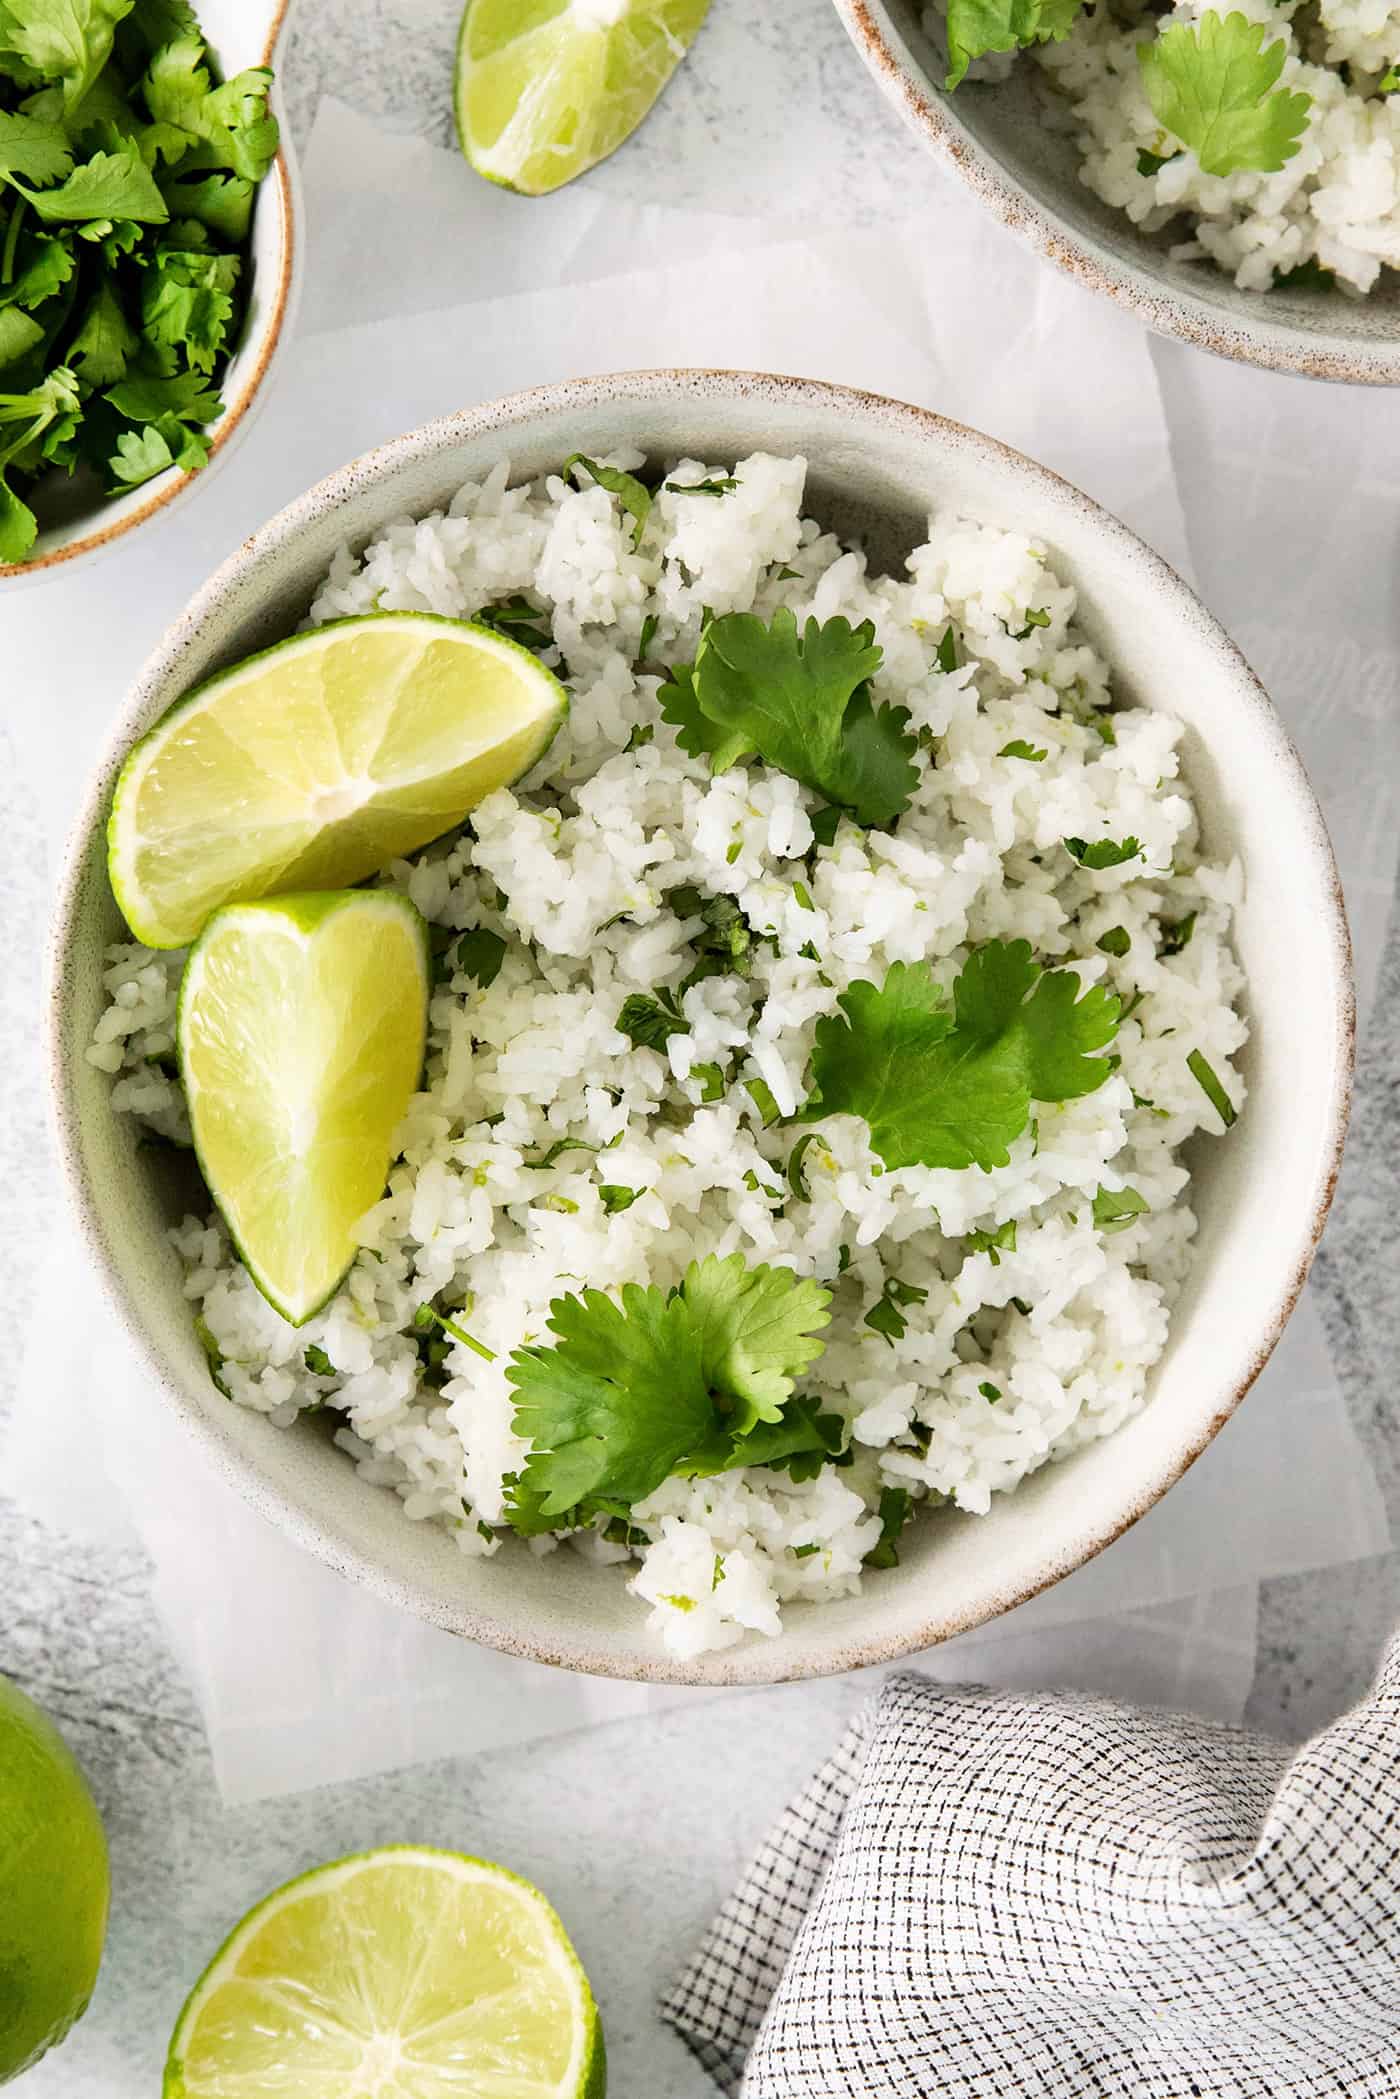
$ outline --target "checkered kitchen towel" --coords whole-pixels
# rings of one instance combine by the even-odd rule
[[[758,2099],[1248,2099],[1391,2099],[1400,2094],[1400,1641],[1368,1702],[1293,1755],[1261,1737],[1174,1715],[1140,1712],[1081,1695],[950,1688],[910,1674],[889,1679],[823,1768],[788,1808],[662,2008],[724,2093]]]

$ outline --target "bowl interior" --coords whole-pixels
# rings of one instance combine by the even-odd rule
[[[1344,920],[1322,821],[1280,724],[1240,658],[1182,584],[1132,536],[1061,481],[989,441],[923,412],[809,383],[664,373],[561,387],[443,421],[351,467],[276,519],[214,579],[148,664],[83,816],[55,937],[53,1051],[60,1138],[87,1238],[156,1381],[268,1515],[334,1563],[427,1619],[497,1646],[610,1674],[714,1682],[764,1682],[890,1658],[980,1622],[1073,1568],[1147,1507],[1218,1428],[1267,1355],[1300,1286],[1329,1197],[1344,1124],[1350,1053],[1350,980]],[[131,739],[193,682],[292,628],[339,545],[360,544],[390,517],[437,507],[505,455],[522,476],[621,444],[642,444],[659,465],[686,453],[725,462],[761,446],[808,457],[810,510],[891,564],[923,537],[929,508],[946,506],[1041,537],[1080,592],[1083,624],[1118,671],[1119,699],[1172,710],[1188,724],[1184,759],[1211,852],[1240,855],[1249,876],[1237,940],[1249,982],[1248,1109],[1227,1140],[1201,1142],[1195,1162],[1201,1228],[1195,1265],[1145,1411],[1114,1436],[1037,1475],[980,1520],[942,1511],[912,1527],[899,1569],[869,1578],[862,1596],[790,1610],[784,1635],[682,1665],[665,1660],[617,1571],[590,1569],[568,1550],[541,1559],[511,1547],[488,1563],[464,1559],[444,1533],[405,1521],[393,1495],[367,1487],[310,1422],[285,1432],[221,1399],[209,1380],[163,1231],[177,1193],[129,1119],[112,1113],[106,1080],[83,1056],[100,1008],[103,947],[124,934],[106,879],[102,831],[113,773]]]
[[[952,96],[941,91],[948,67],[941,23],[925,0],[836,0],[837,7],[877,79],[910,120],[1000,216],[1061,266],[1133,307],[1150,326],[1232,357],[1323,377],[1400,384],[1400,288],[1390,272],[1365,300],[1338,291],[1288,290],[1263,294],[1242,290],[1209,262],[1174,260],[1168,251],[1179,232],[1145,233],[1098,197],[1080,178],[1081,159],[1073,136],[1044,122],[1044,76],[1031,57],[1021,57],[1003,83],[964,81]]]

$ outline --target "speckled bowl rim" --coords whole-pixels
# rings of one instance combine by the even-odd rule
[[[270,313],[255,364],[240,385],[240,391],[210,431],[208,458],[202,468],[162,474],[147,500],[110,523],[101,523],[30,561],[0,565],[0,586],[30,582],[110,547],[174,503],[211,472],[234,439],[241,434],[262,397],[268,373],[292,317],[300,275],[299,210],[300,185],[294,156],[284,137],[255,203],[259,212],[276,205],[281,231],[277,277],[270,294]],[[272,70],[293,0],[276,0],[260,63]]]
[[[917,61],[882,0],[832,0],[848,34],[883,93],[923,142],[1005,225],[1047,259],[1090,290],[1107,295],[1158,334],[1261,369],[1336,382],[1377,386],[1400,386],[1400,332],[1392,343],[1370,344],[1357,340],[1329,349],[1324,338],[1268,317],[1262,309],[1256,322],[1234,324],[1206,300],[1161,282],[1147,266],[1126,266],[1090,234],[1073,228],[1055,212],[1036,202],[1005,165],[966,129],[956,112],[955,98],[941,93]]]
[[[1176,572],[1128,528],[1062,477],[1001,442],[930,410],[829,382],[747,372],[664,368],[545,385],[439,418],[369,452],[319,483],[252,535],[209,579],[159,643],[132,688],[80,805],[63,865],[50,941],[44,1011],[50,1103],[63,1177],[82,1240],[118,1322],[174,1413],[213,1459],[219,1471],[267,1521],[333,1569],[409,1615],[500,1652],[589,1674],[645,1683],[721,1687],[762,1686],[894,1662],[988,1622],[1040,1593],[1102,1552],[1155,1504],[1211,1442],[1261,1373],[1299,1299],[1327,1218],[1341,1162],[1351,1099],[1355,1043],[1355,1002],[1349,932],[1340,882],[1326,825],[1295,747],[1260,682],[1227,634]],[[68,953],[79,921],[91,845],[104,823],[116,774],[171,664],[250,565],[295,541],[311,518],[464,441],[526,428],[541,415],[628,403],[698,402],[716,393],[774,404],[796,398],[840,413],[851,429],[882,421],[990,459],[1068,503],[1142,569],[1173,610],[1208,642],[1241,705],[1261,717],[1298,821],[1299,849],[1312,855],[1328,913],[1327,936],[1342,993],[1334,1021],[1334,1079],[1322,1126],[1318,1193],[1291,1240],[1270,1315],[1249,1347],[1248,1368],[1206,1425],[1142,1482],[1125,1515],[1049,1544],[1034,1577],[996,1593],[986,1609],[933,1613],[906,1634],[859,1639],[810,1661],[788,1662],[781,1641],[753,1641],[683,1662],[650,1648],[640,1615],[637,1652],[624,1661],[578,1640],[544,1640],[504,1616],[442,1601],[335,1537],[189,1399],[148,1338],[137,1304],[112,1259],[89,1181],[73,1089],[63,1058]]]

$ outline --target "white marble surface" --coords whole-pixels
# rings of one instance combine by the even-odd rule
[[[414,1837],[507,1858],[550,1890],[570,1925],[605,2006],[619,2099],[701,2099],[704,2083],[650,2004],[785,1794],[827,1747],[851,1694],[837,1686],[696,1707],[630,1726],[231,1812],[220,1809],[190,1701],[159,1635],[138,1559],[77,1549],[24,1523],[0,1499],[0,1664],[54,1712],[92,1776],[113,1842],[116,1918],[95,2008],[71,2042],[27,2080],[34,2099],[133,2099],[154,2092],[166,2036],[194,1970],[231,1920],[278,1879],[341,1850]],[[652,124],[594,179],[632,197],[766,213],[798,223],[819,211],[857,225],[915,205],[921,189],[942,180],[883,107],[825,0],[791,0],[769,11],[753,0],[716,0],[710,26]],[[1327,1325],[1354,1418],[1376,1462],[1393,1514],[1400,1513],[1390,1372],[1400,1331],[1400,1214],[1394,1201],[1400,1143],[1393,1051],[1400,1025],[1400,942],[1392,938],[1362,1049],[1353,1142],[1319,1268]],[[47,878],[32,786],[15,769],[13,723],[56,697],[7,691],[0,634],[0,909],[10,966],[0,983],[0,1026],[9,1055],[5,1113],[0,1118],[0,1250],[12,1306],[25,1305],[52,1206],[34,1030]],[[387,125],[446,141],[456,0],[301,0],[285,63],[296,129],[304,139],[318,95],[328,89]],[[1251,1719],[1291,1737],[1330,1717],[1361,1689],[1400,1604],[1400,1555],[1266,1586]],[[1157,347],[1168,398],[1188,399],[1197,383],[1190,352]],[[1268,607],[1229,605],[1235,625],[1265,622]],[[1183,459],[1183,476],[1206,472],[1206,459]]]

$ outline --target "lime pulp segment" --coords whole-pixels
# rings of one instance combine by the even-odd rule
[[[451,829],[489,793],[522,777],[542,756],[568,709],[564,687],[528,650],[482,626],[420,613],[383,613],[334,622],[304,632],[219,674],[180,703],[131,752],[118,779],[108,831],[109,870],[114,894],[136,937],[152,947],[185,946],[220,905],[270,894],[350,886]]]
[[[647,116],[703,23],[710,0],[469,0],[459,38],[456,111],[461,146],[472,166],[488,179],[531,196],[551,192],[610,155]]]
[[[177,1032],[182,1077],[199,1165],[246,1267],[263,1295],[293,1324],[302,1324],[332,1295],[357,1254],[356,1224],[385,1190],[395,1133],[420,1079],[424,1055],[430,968],[426,926],[410,900],[393,890],[368,890],[301,896],[227,907],[213,916],[190,954],[181,986]]]
[[[557,1915],[534,1887],[496,1865],[450,1853],[404,1846],[362,1854],[313,1871],[275,1892],[237,1927],[191,1993],[173,2037],[165,2073],[164,2099],[485,2099],[603,2099],[606,2084],[601,2029],[587,1981]]]

